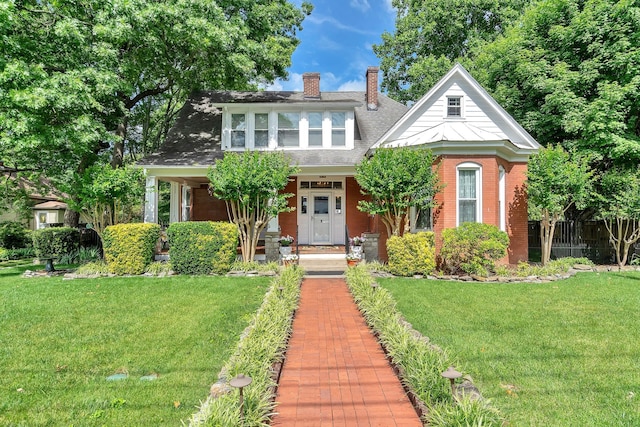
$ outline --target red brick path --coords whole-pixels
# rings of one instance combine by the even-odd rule
[[[294,319],[293,330],[279,384],[276,412],[272,425],[292,427],[323,426],[422,426],[398,379],[393,372],[380,346],[366,325],[354,302],[343,279],[312,278],[303,280],[300,305]]]

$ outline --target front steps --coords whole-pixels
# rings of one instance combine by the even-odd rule
[[[305,269],[306,275],[342,275],[346,270],[347,266],[345,254],[327,253],[320,253],[316,254],[310,253],[301,253],[299,257],[299,266]]]

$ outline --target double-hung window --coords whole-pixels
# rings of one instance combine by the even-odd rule
[[[309,125],[308,134],[308,147],[322,147],[323,143],[323,112],[308,112],[308,121]]]
[[[481,170],[480,166],[474,163],[463,163],[457,167],[457,211],[458,215],[457,222],[459,225],[465,222],[481,222]]]
[[[256,113],[254,116],[254,148],[267,148],[269,141],[269,113]]]
[[[462,117],[462,101],[461,97],[447,97],[447,117],[458,118]]]
[[[331,115],[332,128],[331,145],[335,147],[344,147],[346,144],[346,113],[342,112],[332,112]]]
[[[279,147],[299,147],[299,131],[300,113],[288,112],[280,112],[278,115],[278,127],[277,138]]]
[[[246,138],[247,120],[245,114],[231,114],[231,129],[230,148],[245,148],[246,144]]]

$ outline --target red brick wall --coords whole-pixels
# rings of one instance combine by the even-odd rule
[[[207,187],[192,188],[192,202],[191,221],[229,221],[225,202],[210,196]]]
[[[297,177],[290,177],[291,181],[288,183],[283,192],[286,193],[291,193],[295,195],[288,199],[288,206],[296,208],[292,212],[280,213],[278,219],[278,223],[280,227],[280,235],[285,235],[296,236],[297,222],[297,204],[298,200],[297,193]]]
[[[358,201],[365,197],[360,192],[360,188],[354,177],[346,177],[345,187],[346,202],[345,200],[346,214],[346,223],[350,237],[358,236],[365,232],[371,231],[370,218],[368,214],[357,209]]]
[[[524,182],[526,178],[526,163],[508,163],[501,159],[491,156],[481,156],[473,157],[448,155],[439,158],[440,167],[438,172],[441,182],[446,184],[445,188],[436,198],[440,205],[434,216],[434,230],[436,234],[436,245],[439,250],[442,241],[439,237],[445,228],[455,228],[457,219],[456,192],[456,177],[458,165],[468,162],[472,162],[480,165],[482,169],[482,222],[496,226],[500,226],[499,209],[499,166],[502,165],[506,173],[506,230],[510,239],[508,255],[503,261],[507,263],[515,264],[519,261],[528,259],[528,218],[526,200],[524,193]]]

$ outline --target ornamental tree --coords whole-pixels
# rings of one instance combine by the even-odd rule
[[[640,169],[637,165],[629,168],[615,167],[603,174],[598,184],[597,207],[598,215],[604,222],[609,234],[609,240],[615,249],[616,261],[620,267],[627,263],[630,249],[640,240]]]
[[[293,211],[286,200],[294,194],[283,192],[291,176],[299,171],[298,166],[291,166],[288,158],[281,152],[269,152],[247,151],[242,153],[226,152],[224,158],[216,161],[215,166],[209,169],[208,176],[212,192],[215,197],[225,201],[229,218],[238,228],[243,261],[248,262],[253,261],[260,234],[272,219],[280,213]]]
[[[581,209],[587,206],[591,192],[593,174],[586,159],[566,151],[560,146],[541,148],[541,150],[530,158],[528,165],[527,179],[528,207],[530,219],[540,221],[541,231],[542,265],[546,264],[550,260],[552,240],[557,222],[564,218],[564,214],[572,206]]]
[[[356,168],[355,178],[360,185],[362,194],[369,196],[369,200],[361,200],[358,204],[358,209],[366,213],[379,215],[387,230],[388,236],[398,236],[411,229],[410,218],[410,208],[415,207],[418,211],[436,207],[435,196],[442,187],[439,182],[437,171],[433,166],[434,156],[430,149],[420,148],[402,147],[400,148],[380,148],[376,150],[372,157],[363,160]]]

